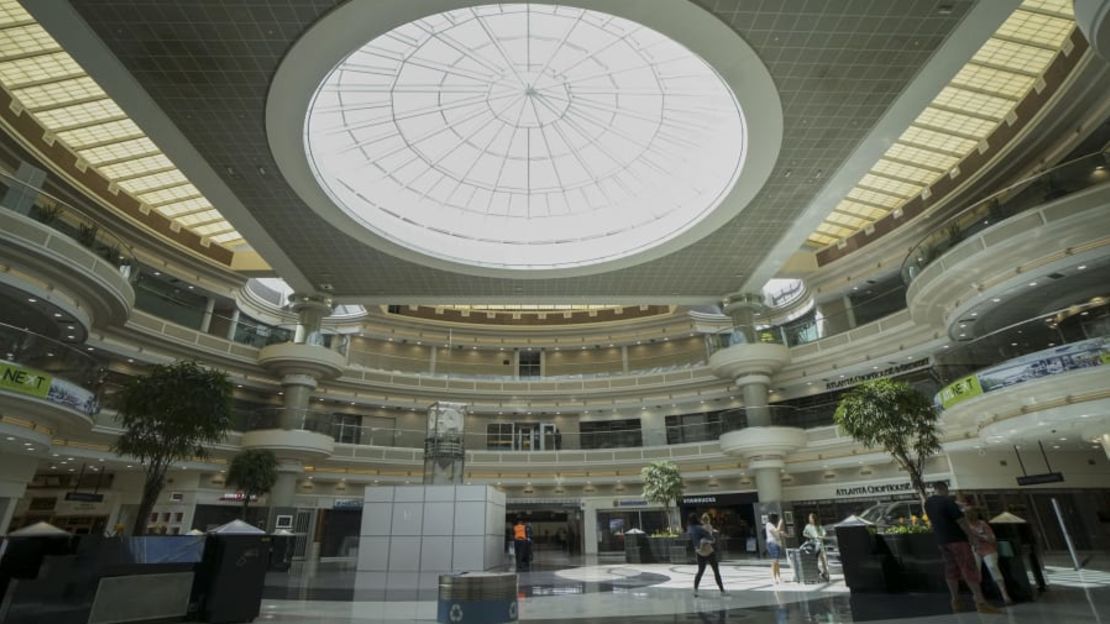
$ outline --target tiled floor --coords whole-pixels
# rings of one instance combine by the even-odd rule
[[[1005,609],[1002,615],[950,614],[945,595],[851,595],[836,576],[829,585],[771,584],[767,567],[744,563],[721,566],[728,596],[720,596],[710,577],[703,580],[701,597],[694,598],[691,588],[694,566],[602,564],[525,572],[520,575],[520,620],[558,624],[566,622],[704,623],[713,624],[728,622],[791,624],[797,623],[832,624],[855,622],[914,624],[997,621],[1013,624],[1110,624],[1110,573],[1094,570],[1078,572],[1054,565],[1048,569],[1050,589],[1038,602],[1018,605]],[[308,624],[351,624],[397,622],[432,622],[436,621],[435,579],[403,579],[409,586],[391,579],[361,575],[328,565],[270,578],[259,621]],[[784,569],[783,578],[791,578],[791,572]]]

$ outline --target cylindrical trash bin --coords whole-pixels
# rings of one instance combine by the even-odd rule
[[[467,572],[453,575],[440,575],[439,582],[437,621],[444,624],[500,624],[518,621],[517,583],[517,575],[512,573]]]
[[[272,571],[286,572],[291,568],[296,536],[291,533],[282,533],[278,532],[270,535],[270,550],[268,564],[268,569]]]

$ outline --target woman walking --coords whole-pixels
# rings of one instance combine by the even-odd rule
[[[698,586],[707,565],[711,566],[717,585],[723,595],[727,594],[720,575],[718,563],[714,546],[715,539],[712,533],[703,526],[696,513],[691,513],[688,518],[687,532],[696,555],[698,569],[694,579],[694,596],[698,597]]]
[[[768,520],[765,526],[767,555],[772,559],[772,577],[775,584],[781,583],[780,561],[783,554],[782,544],[783,542],[783,532],[784,526],[778,514],[773,513],[768,515]]]
[[[803,535],[813,546],[816,550],[820,572],[823,578],[827,583],[830,579],[828,562],[824,546],[824,540],[826,535],[826,531],[819,523],[815,513],[810,513],[807,519],[807,523],[803,531]]]

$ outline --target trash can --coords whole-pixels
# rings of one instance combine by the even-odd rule
[[[194,582],[193,599],[197,607],[197,617],[202,621],[215,624],[251,622],[259,615],[265,577],[270,561],[271,537],[255,527],[237,520],[209,532],[206,540],[204,554]]]
[[[500,624],[518,621],[517,583],[517,575],[512,573],[465,572],[460,574],[440,575],[439,580],[437,622],[445,624]]]
[[[268,562],[268,570],[273,571],[283,572],[287,571],[291,568],[296,536],[291,532],[283,530],[279,530],[270,535],[270,550]]]
[[[819,555],[818,551],[804,548],[789,549],[790,562],[794,572],[794,582],[805,584],[813,584],[823,582],[820,572],[819,563]]]

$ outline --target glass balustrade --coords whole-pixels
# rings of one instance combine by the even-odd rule
[[[71,408],[87,415],[92,415],[99,411],[99,391],[106,371],[98,360],[79,348],[27,330],[0,323],[0,391],[32,396]]]
[[[653,429],[641,427],[617,428],[591,432],[565,431],[556,423],[548,421],[491,421],[473,416],[468,422],[471,426],[486,426],[486,430],[468,431],[463,434],[467,449],[473,451],[537,451],[596,450],[649,447],[715,441],[724,433],[746,427],[748,420],[747,408],[733,408],[718,411],[669,416],[665,427]],[[331,412],[317,409],[289,410],[282,408],[267,408],[261,410],[238,412],[234,420],[234,428],[243,431],[272,429],[303,430],[329,435],[342,444],[420,449],[424,448],[425,430],[399,427],[362,425],[360,415],[347,412]],[[826,409],[798,409],[790,406],[768,405],[763,411],[770,414],[772,424],[777,426],[810,427],[826,426],[832,423],[833,404]]]
[[[903,280],[908,285],[927,267],[961,242],[995,224],[1068,195],[1110,182],[1110,152],[1103,151],[1084,156],[1065,163],[1009,186],[970,206],[936,226],[913,247],[904,261],[901,270]]]
[[[89,250],[96,255],[116,268],[124,278],[133,283],[139,276],[139,265],[135,258],[132,247],[111,231],[111,227],[101,218],[92,216],[92,212],[75,206],[61,199],[32,186],[6,173],[0,172],[0,205],[6,210],[22,215],[49,227]]]
[[[1095,297],[1073,305],[1052,311],[1024,321],[1008,325],[981,336],[972,336],[948,346],[935,355],[935,370],[942,383],[947,385],[938,396],[938,403],[945,408],[972,396],[1047,376],[1077,369],[1103,365],[1110,360],[1110,304],[1107,297]]]

